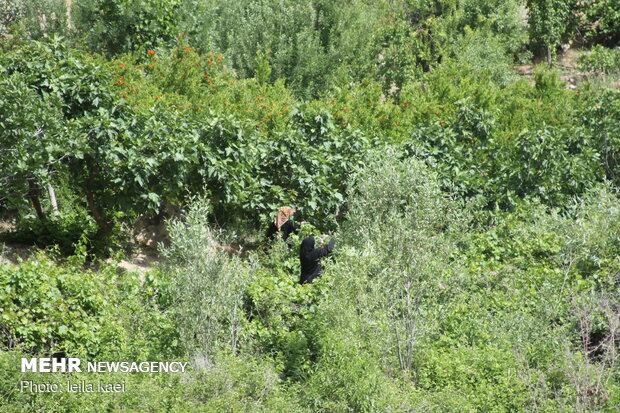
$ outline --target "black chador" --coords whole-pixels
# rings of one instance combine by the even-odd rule
[[[274,239],[277,233],[280,232],[282,233],[282,239],[286,241],[292,232],[296,234],[299,230],[299,225],[292,220],[290,220],[285,223],[278,229],[276,223],[272,222],[267,232],[267,239]]]
[[[315,244],[315,240],[311,237],[307,237],[302,242],[300,248],[300,255],[301,273],[300,282],[301,284],[308,283],[312,283],[314,279],[320,276],[321,269],[320,258],[329,255],[333,250],[335,244],[335,240],[330,241],[327,247],[314,248]]]

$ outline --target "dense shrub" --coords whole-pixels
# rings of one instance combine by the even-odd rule
[[[491,0],[310,2],[289,1],[233,2],[89,0],[73,6],[73,29],[63,15],[43,23],[65,1],[0,2],[9,6],[0,17],[0,212],[17,227],[2,239],[61,247],[63,254],[0,265],[0,381],[0,410],[17,411],[378,411],[612,411],[620,400],[617,366],[618,338],[619,210],[617,205],[619,94],[588,81],[573,91],[555,69],[539,67],[517,79],[512,63],[528,57],[525,15],[520,2]],[[14,390],[23,376],[16,368],[20,356],[52,354],[119,360],[189,360],[193,370],[181,376],[127,375],[127,391],[112,398],[104,394],[33,394]],[[579,3],[529,1],[530,47],[551,54],[579,28],[589,41],[613,41],[613,1],[598,2],[588,15]],[[97,262],[86,252],[104,241],[112,255],[138,214],[160,214],[163,204],[188,209],[167,224],[171,243],[161,250],[166,261],[158,270],[131,275]],[[299,244],[309,234],[321,245],[326,231],[337,241],[333,255],[322,260],[322,277],[310,285],[299,285]],[[302,230],[285,241],[261,236],[279,206],[293,205]],[[615,74],[614,50],[597,48],[581,62],[590,70]],[[61,382],[78,377],[50,373],[49,381]]]
[[[598,153],[607,179],[617,184],[619,179],[618,162],[618,157],[619,153],[616,149],[618,140],[618,119],[620,119],[620,95],[617,90],[603,90],[589,94],[582,100],[581,105],[583,109],[579,112],[584,124],[592,137],[593,145]]]
[[[589,54],[585,54],[580,57],[580,63],[583,70],[588,71],[596,71],[608,74],[617,74],[620,70],[620,49],[609,49],[599,45],[595,45],[592,49]]]
[[[159,312],[159,298],[152,283],[141,284],[136,274],[118,275],[112,265],[101,267],[98,272],[83,270],[84,258],[76,255],[65,265],[58,265],[42,253],[17,265],[7,263],[2,264],[0,272],[1,289],[5,292],[2,296],[2,346],[4,350],[13,349],[36,354],[64,354],[77,357],[126,356],[130,354],[153,357],[178,354],[178,342],[175,329],[168,320],[168,315]],[[128,328],[135,323],[140,323],[141,327],[133,330]]]
[[[18,148],[37,138],[36,121],[48,119],[30,110],[36,118],[14,119],[12,106],[18,99],[4,100],[7,119],[16,124],[4,138],[3,147],[20,157],[11,163],[3,163],[7,177],[22,191],[29,191],[33,198],[54,174],[69,175],[72,192],[83,195],[82,201],[99,228],[97,236],[109,235],[113,226],[123,219],[128,220],[143,212],[156,212],[165,198],[182,203],[189,193],[206,193],[216,201],[215,215],[229,220],[246,218],[266,220],[267,214],[282,203],[298,203],[308,217],[337,213],[343,200],[344,185],[338,176],[345,174],[361,161],[369,143],[363,134],[344,125],[337,129],[331,114],[321,109],[301,107],[284,115],[289,128],[267,136],[253,128],[253,124],[224,113],[220,115],[200,108],[188,111],[178,105],[173,111],[162,102],[142,110],[123,102],[130,91],[121,91],[120,98],[113,95],[113,88],[100,82],[108,73],[101,71],[96,60],[67,50],[57,40],[47,43],[32,43],[26,48],[11,49],[5,55],[5,77],[21,71],[24,93],[31,93],[34,105],[40,100],[34,93],[55,98],[56,113],[43,100],[39,106],[51,113],[44,138],[50,140],[50,144],[32,147],[30,153],[23,153]],[[161,86],[182,93],[197,86],[171,84],[173,66],[171,62],[164,69],[150,75],[162,75]],[[258,99],[263,121],[272,116],[263,96]],[[66,121],[61,132],[53,129],[59,110]],[[9,198],[21,202],[20,193],[8,193]],[[82,77],[74,84],[72,76],[78,76],[79,68],[83,69]],[[190,51],[186,59],[200,59]],[[138,89],[130,85],[131,94],[138,94]],[[38,217],[44,219],[44,211]]]
[[[67,3],[63,0],[32,0],[28,1],[14,0],[3,0],[0,15],[0,36],[11,35],[17,32],[30,38],[34,38],[38,39],[56,34],[57,35],[67,35],[71,30],[70,10],[67,9]]]
[[[577,10],[577,2],[573,0],[529,0],[527,1],[530,38],[538,52],[542,54],[546,53],[549,58],[555,55],[556,49],[563,41],[572,39],[573,31],[576,23],[576,17],[573,11]]]
[[[606,0],[602,1],[587,1],[581,4],[585,19],[586,36],[591,40],[603,43],[610,46],[616,44],[620,36],[620,28],[619,24],[620,10],[620,5],[617,0]]]
[[[376,52],[373,36],[380,26],[380,19],[385,6],[383,2],[369,4],[364,1],[356,1],[350,4],[337,4],[320,0],[308,2],[256,1],[230,1],[198,2],[189,0],[185,2],[184,29],[195,47],[213,46],[226,55],[232,67],[243,77],[264,77],[266,81],[273,82],[281,78],[286,80],[290,87],[303,95],[311,95],[352,78],[357,79],[372,68]],[[269,68],[269,76],[262,75],[266,69],[267,64]]]
[[[251,272],[250,268],[235,260],[229,260],[223,251],[218,250],[218,243],[209,229],[207,219],[209,211],[208,204],[203,202],[192,205],[185,222],[178,221],[170,226],[171,244],[163,252],[168,261],[167,272],[172,279],[170,292],[174,303],[174,315],[187,353],[197,358],[202,358],[207,366],[212,365],[212,357],[220,351],[227,349],[235,353],[243,339],[243,329],[246,321],[242,311],[242,294]]]
[[[176,13],[181,0],[146,0],[137,2],[122,0],[88,0],[74,3],[75,26],[77,31],[88,34],[85,38],[88,43],[89,49],[100,53],[106,53],[111,55],[137,49],[141,47],[153,48],[158,45],[163,44],[173,39],[178,33],[178,19]]]

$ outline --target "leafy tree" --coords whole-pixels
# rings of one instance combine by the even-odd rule
[[[178,19],[176,13],[181,0],[142,0],[138,1],[124,0],[88,0],[75,3],[75,26],[78,31],[87,34],[86,39],[91,50],[112,55],[134,50],[143,47],[154,48],[159,45],[165,44],[178,35]]]
[[[41,203],[42,189],[49,182],[63,155],[63,147],[67,144],[62,135],[62,116],[56,96],[41,96],[27,84],[25,76],[16,72],[0,81],[0,150],[2,154],[0,158],[1,198],[7,199],[9,204],[21,206],[23,200],[28,199],[35,210],[39,219],[44,220],[46,216]]]
[[[530,29],[530,39],[534,42],[534,46],[540,52],[546,52],[548,64],[550,64],[552,56],[554,55],[558,46],[569,37],[572,37],[572,31],[575,26],[575,18],[573,13],[577,8],[577,2],[573,0],[527,0],[528,14],[528,21]]]
[[[596,42],[600,42],[609,46],[616,45],[620,37],[620,2],[617,0],[608,0],[598,1],[590,0],[581,3],[580,10],[586,15],[582,22],[583,29],[586,33],[586,37]]]
[[[156,146],[159,142],[145,139],[156,133],[148,127],[159,128],[159,123],[137,117],[113,92],[109,85],[109,76],[94,59],[68,50],[56,40],[49,42],[32,42],[26,47],[17,48],[3,56],[4,67],[3,74],[10,79],[18,77],[29,88],[28,92],[21,91],[22,96],[32,101],[37,111],[28,114],[34,116],[41,115],[41,119],[15,117],[21,112],[15,107],[6,107],[6,117],[23,125],[11,125],[12,133],[5,135],[8,140],[17,133],[24,139],[7,141],[5,149],[21,157],[12,164],[30,172],[19,175],[24,179],[33,182],[35,177],[44,178],[43,170],[50,174],[64,169],[72,178],[72,189],[84,195],[86,206],[100,229],[100,235],[109,233],[113,224],[113,214],[129,207],[129,211],[157,210],[159,198],[149,185],[159,184],[165,188],[167,182],[155,178],[160,172],[157,168],[169,157],[177,156],[180,170],[181,164],[175,148],[168,152]],[[50,129],[50,136],[35,137],[41,120],[51,124],[40,130]],[[46,102],[55,102],[55,112],[42,112]],[[170,135],[162,135],[160,129],[156,134],[166,142],[172,143]],[[11,99],[4,102],[9,105],[17,105],[20,101]],[[20,151],[19,146],[29,145],[30,152]],[[30,192],[35,191],[38,184],[32,183]],[[38,140],[43,140],[44,145],[33,145]],[[160,155],[159,162],[154,159],[154,154]]]

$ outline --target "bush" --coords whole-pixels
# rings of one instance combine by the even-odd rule
[[[455,43],[453,47],[453,53],[459,65],[471,68],[474,73],[484,72],[488,73],[489,79],[501,86],[508,84],[514,77],[511,72],[512,57],[508,54],[508,50],[506,45],[502,43],[500,38],[481,31],[476,31],[466,30],[464,34]]]
[[[522,198],[539,198],[549,206],[567,206],[573,197],[583,194],[593,183],[601,181],[604,176],[600,153],[596,148],[598,139],[594,135],[595,131],[575,119],[577,112],[575,94],[569,95],[556,73],[543,71],[537,73],[534,88],[519,90],[523,85],[516,84],[509,86],[517,90],[504,92],[510,98],[496,105],[491,102],[499,96],[491,91],[483,101],[477,94],[452,103],[446,110],[439,106],[436,111],[437,117],[432,116],[421,124],[412,135],[412,139],[404,145],[407,151],[424,159],[429,165],[436,166],[445,187],[452,187],[461,198],[483,208],[509,210]],[[542,105],[542,95],[545,100],[555,96],[557,109],[556,113],[536,114],[535,108]],[[533,115],[523,119],[508,114],[515,107]],[[452,94],[452,90],[445,87],[442,94]],[[568,117],[560,107],[574,115]]]
[[[617,0],[604,0],[602,1],[588,1],[582,4],[581,9],[585,15],[584,22],[591,24],[586,27],[586,38],[591,41],[608,45],[615,45],[620,37],[620,27],[618,22],[620,21],[620,5]]]
[[[95,236],[97,229],[95,223],[86,216],[71,213],[64,214],[57,218],[53,218],[43,221],[31,218],[21,220],[13,231],[0,234],[0,241],[30,245],[34,245],[40,248],[44,248],[56,246],[62,254],[70,255],[74,253],[76,248],[80,245],[90,247],[94,247]],[[99,244],[98,252],[101,252],[103,245]]]
[[[306,412],[297,399],[296,387],[288,385],[280,379],[277,371],[269,360],[265,360],[259,357],[243,356],[234,357],[226,354],[220,354],[214,360],[215,367],[199,370],[194,373],[184,392],[191,410],[246,412]]]
[[[230,259],[221,251],[207,220],[210,209],[204,200],[196,203],[190,208],[186,222],[176,221],[170,227],[170,246],[164,249],[163,253],[168,261],[166,271],[171,278],[170,290],[174,304],[174,316],[187,353],[202,360],[209,367],[215,354],[225,349],[234,352],[238,349],[244,337],[245,317],[242,310],[243,292],[252,272],[252,268],[236,259]]]
[[[345,81],[362,76],[372,67],[374,41],[372,36],[379,26],[383,3],[371,5],[361,1],[339,6],[320,0],[309,2],[284,2],[272,0],[267,2],[219,1],[206,3],[189,0],[183,4],[183,31],[188,34],[195,47],[213,46],[227,57],[230,64],[242,78],[258,77],[260,64],[268,64],[270,69],[269,83],[284,78],[290,87],[303,96],[313,96],[339,82],[339,77],[344,77]]]
[[[142,286],[136,274],[118,275],[113,265],[100,267],[98,272],[88,271],[83,268],[84,256],[72,256],[67,264],[59,265],[41,253],[16,265],[4,263],[0,267],[0,286],[5,292],[0,303],[3,335],[2,344],[3,349],[15,349],[32,354],[61,354],[74,357],[96,357],[104,355],[116,358],[136,354],[158,357],[179,353],[175,329],[168,321],[168,314],[161,314],[152,282]],[[132,326],[139,318],[141,328]],[[137,340],[142,335],[144,342]],[[128,306],[134,306],[130,312]]]
[[[384,374],[375,354],[368,352],[368,348],[359,342],[357,337],[343,334],[342,330],[331,330],[323,333],[320,342],[321,347],[311,375],[306,379],[302,395],[302,399],[305,405],[312,411],[345,411],[368,412],[403,411],[402,396],[395,380],[392,380]]]
[[[66,35],[70,33],[71,27],[66,2],[62,0],[31,0],[26,2],[18,0],[3,0],[2,5],[2,11],[0,11],[0,35],[13,34],[17,31],[21,35],[33,39],[39,39],[50,36],[57,35]]]
[[[589,94],[580,102],[582,108],[579,113],[579,115],[585,127],[591,135],[592,142],[595,149],[599,154],[602,166],[605,172],[605,177],[616,185],[620,182],[619,155],[618,151],[614,149],[618,144],[618,136],[620,113],[620,94],[617,90],[605,89],[598,92]]]
[[[606,48],[600,45],[595,45],[588,54],[581,55],[579,61],[581,66],[581,70],[586,71],[597,71],[606,74],[616,74],[620,72],[620,48],[612,49]]]
[[[77,30],[83,33],[89,33],[85,38],[90,50],[111,55],[122,53],[144,47],[153,48],[171,41],[178,33],[178,19],[176,13],[181,0],[147,0],[139,2],[124,0],[88,0],[74,3],[75,25]]]

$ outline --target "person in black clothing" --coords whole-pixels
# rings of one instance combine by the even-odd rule
[[[320,276],[321,266],[319,261],[321,257],[329,255],[333,250],[335,244],[335,240],[330,241],[327,247],[315,248],[315,240],[311,237],[307,237],[302,242],[300,248],[300,257],[301,271],[300,284],[312,283],[314,279]]]
[[[276,220],[272,222],[267,232],[267,239],[273,239],[280,231],[282,234],[282,238],[286,241],[291,233],[297,233],[299,229],[299,225],[295,223],[293,216],[295,212],[293,208],[284,206],[286,207],[280,207],[278,211],[278,215]]]

